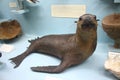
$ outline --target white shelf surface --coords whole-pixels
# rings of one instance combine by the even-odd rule
[[[14,65],[10,63],[9,59],[18,55],[25,51],[29,45],[29,44],[28,40],[36,38],[36,36],[31,36],[33,35],[27,36],[29,35],[23,35],[23,36],[19,38],[15,41],[11,42],[13,43],[8,43],[9,45],[13,45],[15,48],[12,52],[8,53],[2,52],[3,56],[0,59],[1,62],[5,63],[5,65],[4,67],[0,69],[0,80],[47,80],[46,78],[50,77],[54,78],[58,78],[55,80],[96,80],[118,80],[113,75],[104,69],[104,63],[107,58],[108,52],[108,45],[107,43],[103,44],[104,43],[98,43],[97,46],[96,50],[92,56],[83,63],[77,66],[73,67],[70,68],[61,73],[57,74],[44,73],[38,72],[33,72],[30,68],[30,67],[37,66],[54,65],[56,65],[60,63],[61,62],[57,59],[56,58],[41,54],[34,54],[36,53],[29,55],[31,56],[26,57],[18,68],[14,69],[13,67]]]
[[[18,14],[22,14],[30,11],[27,9],[24,10],[11,10],[11,12]]]

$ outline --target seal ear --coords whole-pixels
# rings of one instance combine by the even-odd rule
[[[100,20],[96,18],[96,15],[94,15],[95,20],[98,21]]]

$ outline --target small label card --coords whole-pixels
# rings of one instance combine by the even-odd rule
[[[78,18],[82,15],[86,13],[86,5],[52,5],[51,8],[51,13],[53,17],[63,17],[74,18]]]
[[[3,44],[0,46],[0,52],[11,52],[14,48],[14,46],[13,45]]]

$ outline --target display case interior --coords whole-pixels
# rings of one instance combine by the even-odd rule
[[[39,4],[36,5],[38,6],[31,6],[26,3],[24,4],[25,8],[29,10],[30,11],[23,14],[16,14],[10,11],[13,9],[15,10],[15,8],[11,8],[9,4],[10,3],[18,0],[0,0],[0,19],[14,19],[18,21],[20,23],[22,31],[23,34],[21,36],[6,42],[2,41],[0,41],[0,53],[2,53],[2,55],[0,58],[0,62],[5,63],[3,64],[5,65],[0,68],[0,80],[55,80],[82,80],[80,79],[87,80],[95,80],[93,79],[102,80],[118,80],[118,78],[112,73],[105,69],[105,65],[104,67],[105,62],[108,58],[108,53],[111,52],[115,52],[120,53],[120,48],[116,49],[112,46],[114,45],[114,40],[109,37],[103,29],[102,22],[103,18],[111,14],[118,13],[120,14],[120,4],[118,3],[114,3],[114,0],[39,0]],[[50,73],[34,72],[29,68],[40,65],[44,66],[53,65],[58,65],[60,64],[60,60],[54,57],[49,56],[47,55],[39,54],[35,52],[27,57],[25,59],[21,64],[20,66],[14,69],[14,64],[11,64],[10,58],[12,58],[21,54],[28,48],[30,44],[28,40],[36,39],[38,37],[44,37],[42,36],[57,34],[55,35],[64,34],[71,34],[75,33],[77,28],[77,24],[75,23],[78,19],[81,20],[81,18],[80,17],[76,18],[72,17],[73,18],[63,17],[56,17],[51,15],[52,9],[51,9],[53,5],[84,5],[87,7],[80,11],[87,11],[84,13],[89,14],[87,13],[91,14],[96,15],[96,18],[100,20],[98,21],[97,34],[97,45],[94,53],[85,61],[79,65],[72,67],[69,68],[61,73],[57,74],[56,73],[52,74]],[[69,12],[73,10],[69,9]],[[60,12],[61,15],[64,12]],[[87,30],[89,29],[84,29]]]

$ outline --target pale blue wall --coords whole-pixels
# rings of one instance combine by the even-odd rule
[[[91,13],[97,15],[98,18],[100,19],[98,27],[98,41],[101,42],[107,42],[111,41],[106,35],[103,30],[101,25],[101,21],[103,18],[105,16],[112,13],[116,13],[120,12],[120,4],[116,4],[112,2],[114,2],[114,0],[40,0],[40,2],[39,6],[35,7],[29,7],[27,6],[30,11],[29,12],[29,13],[22,14],[22,15],[11,13],[8,4],[11,1],[5,0],[0,0],[0,18],[3,19],[7,18],[16,19],[21,23],[22,27],[24,33],[35,35],[39,35],[54,34],[59,34],[70,33],[75,32],[76,26],[74,22],[74,21],[78,19],[66,18],[57,18],[51,17],[51,5],[56,4],[85,4],[87,7],[87,13]]]

